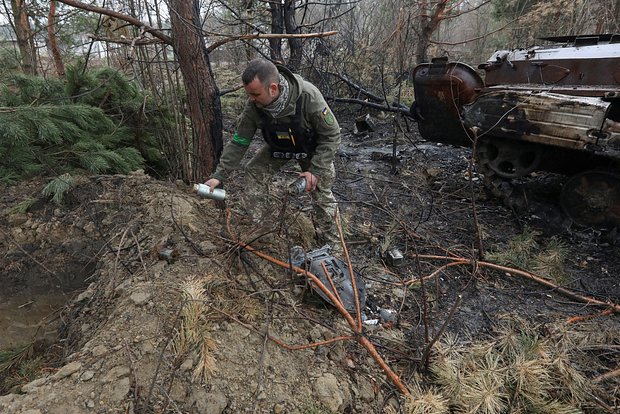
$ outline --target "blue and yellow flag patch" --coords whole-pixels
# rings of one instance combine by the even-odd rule
[[[322,111],[321,110],[321,115],[325,123],[330,126],[334,126],[335,120],[334,116],[329,108],[330,107],[324,107]]]

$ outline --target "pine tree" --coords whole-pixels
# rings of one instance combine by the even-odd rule
[[[157,127],[168,118],[154,107],[136,85],[118,72],[108,68],[84,72],[80,64],[68,69],[66,80],[46,80],[21,74],[10,74],[0,81],[0,182],[13,183],[34,174],[44,174],[66,178],[59,183],[70,182],[65,174],[75,174],[126,173],[145,166],[145,159],[153,164],[159,160],[160,152],[157,142]],[[65,192],[70,186],[53,186]]]

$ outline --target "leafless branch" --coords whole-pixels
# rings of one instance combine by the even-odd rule
[[[384,102],[385,100],[381,97],[372,93],[350,79],[347,76],[340,73],[330,72],[326,72],[329,74],[337,77],[348,85],[357,91],[366,96],[372,100],[378,102]]]
[[[138,45],[140,46],[145,45],[149,45],[165,43],[160,39],[149,39],[135,40],[131,38],[108,37],[89,34],[88,37],[93,40],[111,43],[133,45]]]
[[[286,39],[295,38],[320,38],[334,35],[338,33],[337,31],[331,31],[327,32],[319,33],[297,34],[252,34],[233,36],[227,37],[216,42],[210,45],[207,49],[208,52],[211,52],[215,49],[225,44],[230,42],[239,40],[260,39],[273,39],[282,38]]]
[[[483,2],[474,7],[471,8],[458,13],[452,14],[449,15],[444,18],[446,20],[458,17],[467,14],[476,10],[491,2],[491,0],[487,0]]]
[[[113,17],[127,22],[138,27],[144,27],[146,32],[147,32],[158,38],[166,44],[172,45],[173,41],[171,37],[161,32],[161,30],[153,28],[141,21],[133,17],[109,9],[88,4],[75,0],[58,0],[61,2],[70,6],[89,11]]]
[[[484,38],[491,35],[492,34],[499,32],[505,29],[509,26],[517,21],[518,20],[514,20],[499,28],[490,32],[477,37],[471,38],[463,41],[455,42],[444,42],[434,41],[430,40],[430,43],[440,45],[454,46],[471,42]]]
[[[324,96],[328,101],[332,101],[342,103],[346,103],[357,104],[375,109],[382,110],[387,112],[391,112],[400,113],[407,116],[410,116],[409,108],[401,104],[399,105],[393,104],[389,106],[370,102],[364,100],[351,98],[341,98],[330,96]]]

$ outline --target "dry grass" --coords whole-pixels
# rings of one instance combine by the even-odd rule
[[[564,263],[568,255],[568,250],[565,244],[553,237],[546,245],[545,249],[538,252],[533,259],[533,264],[532,268],[533,272],[544,277],[554,280],[559,283],[566,282],[566,273]]]
[[[31,358],[21,362],[13,373],[7,377],[2,388],[6,387],[9,391],[14,386],[27,384],[38,377],[41,373],[41,369],[43,366],[43,362],[41,358]]]
[[[486,255],[488,260],[499,264],[519,268],[536,274],[543,277],[553,280],[558,283],[564,282],[566,278],[566,273],[564,263],[568,255],[568,249],[565,244],[555,238],[551,238],[541,246],[537,240],[541,233],[526,228],[523,233],[511,238],[506,246],[493,250]]]
[[[481,342],[459,342],[454,336],[448,336],[437,345],[437,352],[431,366],[437,391],[431,393],[438,399],[447,398],[450,409],[469,414],[480,413],[495,414],[510,412],[533,413],[579,413],[591,390],[584,376],[575,368],[569,351],[573,346],[564,335],[555,335],[544,338],[538,334],[537,328],[516,317],[503,317],[499,322],[491,339]],[[433,413],[442,411],[416,411],[412,408],[408,413]]]
[[[37,377],[43,364],[42,358],[35,355],[33,342],[11,349],[6,349],[0,350],[0,395],[2,395],[16,385],[22,385],[31,381]]]
[[[250,296],[247,292],[240,289],[238,284],[223,276],[211,274],[202,279],[203,285],[207,295],[209,305],[226,313],[232,315],[236,315],[246,322],[256,322],[263,314],[264,310],[264,306],[256,297]],[[239,278],[243,278],[243,275],[238,275]]]
[[[424,390],[418,386],[415,386],[411,391],[411,396],[406,398],[404,406],[404,412],[407,414],[445,414],[450,413],[448,398],[441,394],[437,388],[432,387],[427,390]]]
[[[487,253],[487,259],[494,262],[504,265],[518,267],[523,269],[527,269],[531,263],[531,259],[535,253],[539,249],[539,245],[535,238],[541,234],[528,228],[526,228],[522,234],[517,235],[510,239],[505,247]]]
[[[192,377],[193,381],[206,381],[209,373],[213,371],[214,367],[214,361],[212,353],[215,348],[215,343],[209,335],[208,326],[205,317],[207,309],[205,291],[202,280],[196,278],[186,281],[181,287],[182,296],[185,302],[181,314],[181,322],[175,336],[173,343],[173,348],[176,355],[180,357],[186,356],[190,354],[194,354],[196,361]]]
[[[216,347],[215,342],[210,335],[210,320],[221,320],[221,313],[213,310],[216,309],[230,315],[235,315],[248,322],[256,321],[263,312],[263,307],[257,299],[249,296],[228,279],[223,276],[210,274],[205,276],[192,278],[183,283],[180,289],[184,304],[181,314],[181,320],[173,341],[173,350],[180,361],[187,356],[194,358],[194,369],[192,377],[194,381],[205,382],[215,367],[215,362],[212,354]]]

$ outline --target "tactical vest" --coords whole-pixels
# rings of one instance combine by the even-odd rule
[[[302,116],[301,105],[302,100],[301,96],[297,99],[295,113],[292,122],[288,123],[279,121],[271,118],[262,110],[258,111],[263,122],[262,132],[264,139],[270,148],[274,158],[291,159],[303,159],[311,157],[317,145],[316,131],[306,128],[301,128],[301,120]]]

